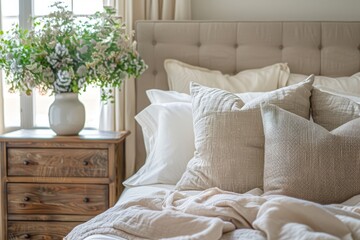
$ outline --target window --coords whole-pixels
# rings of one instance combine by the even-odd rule
[[[41,95],[35,89],[31,97],[15,94],[8,91],[9,87],[3,77],[4,114],[5,118],[5,126],[6,130],[10,130],[16,128],[48,127],[48,111],[49,107],[54,100],[54,96],[46,95]],[[52,10],[49,6],[59,0],[1,0],[1,5],[2,29],[5,31],[10,28],[14,24],[18,24],[22,27],[27,27],[29,16],[40,16],[47,15]],[[86,117],[85,128],[98,128],[101,104],[100,99],[100,93],[99,88],[93,88],[87,88],[87,92],[79,94],[79,98],[85,106],[86,112]],[[87,15],[103,9],[103,0],[61,0],[75,15]]]
[[[5,84],[5,80],[3,83],[4,111],[5,118],[4,123],[6,128],[13,127],[19,127],[21,123],[20,122],[20,96],[17,94],[12,93],[12,94],[8,92],[9,87]],[[19,2],[17,1],[6,0],[2,0],[1,5],[1,14],[2,18],[1,21],[2,25],[2,29],[6,31],[14,24],[19,24]]]

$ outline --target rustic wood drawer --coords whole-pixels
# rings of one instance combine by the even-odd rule
[[[54,239],[61,239],[69,233],[73,227],[88,220],[104,211],[116,203],[123,188],[121,183],[124,179],[124,153],[125,139],[129,132],[107,132],[95,130],[83,130],[78,136],[57,136],[50,129],[20,129],[0,136],[0,240],[31,239],[49,240]]]
[[[7,150],[8,157],[7,161],[8,167],[8,176],[25,176],[58,177],[108,177],[108,151],[105,149],[58,149],[24,148],[10,148]]]
[[[70,232],[73,228],[82,222],[40,222],[18,221],[8,221],[8,239],[12,240],[19,239],[43,240],[60,240]]]
[[[95,215],[104,211],[109,207],[108,202],[108,185],[80,184],[49,184],[13,183],[8,183],[7,186],[8,214],[56,214]]]

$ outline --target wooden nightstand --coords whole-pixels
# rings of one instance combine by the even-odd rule
[[[77,136],[68,137],[55,135],[51,130],[41,130],[21,130],[5,134],[0,136],[0,169],[1,183],[0,188],[1,192],[0,203],[0,239],[61,239],[75,226],[102,212],[115,204],[122,190],[122,183],[124,175],[124,147],[125,139],[129,132],[104,132],[93,130],[84,130]]]

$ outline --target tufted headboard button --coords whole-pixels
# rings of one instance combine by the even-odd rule
[[[321,43],[318,47],[319,50],[322,50],[322,46]]]
[[[155,76],[159,73],[155,70],[153,72],[154,77]]]
[[[201,47],[202,44],[199,42],[197,44],[198,47]]]
[[[240,46],[236,43],[234,45],[235,50],[236,49]]]
[[[157,44],[156,40],[153,40],[152,43],[153,47],[154,46]]]
[[[281,50],[285,47],[282,45],[280,45],[279,48]]]

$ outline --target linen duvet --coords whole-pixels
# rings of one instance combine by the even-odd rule
[[[130,199],[115,206],[86,223],[75,228],[65,239],[68,240],[72,239],[81,240],[95,234],[109,234],[128,239],[258,239],[360,239],[360,194],[341,204],[333,205],[323,205],[303,200],[282,196],[262,196],[261,189],[256,189],[244,194],[223,191],[217,188],[212,188],[192,194],[180,191],[163,190],[138,198]]]

